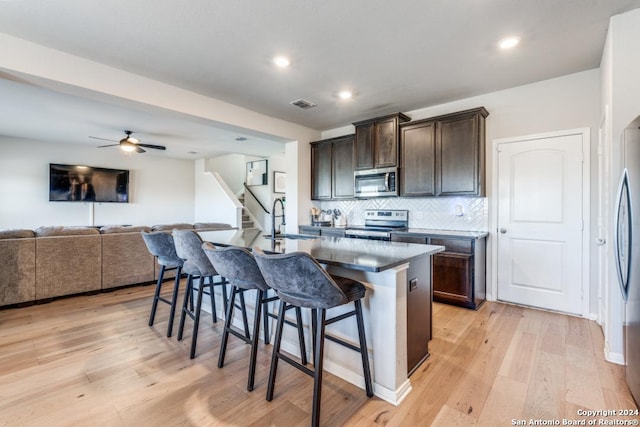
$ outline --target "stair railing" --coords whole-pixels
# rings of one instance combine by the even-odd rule
[[[266,214],[270,215],[269,209],[268,211],[266,207],[264,207],[264,206],[256,196],[250,188],[246,183],[243,183],[245,189],[252,197],[258,204],[261,208]]]

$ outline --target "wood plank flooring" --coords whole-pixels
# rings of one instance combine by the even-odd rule
[[[216,368],[222,322],[213,326],[209,315],[202,318],[196,359],[189,360],[190,325],[183,341],[165,337],[168,307],[160,305],[154,328],[146,326],[154,286],[139,286],[102,294],[64,299],[30,307],[0,310],[0,426],[307,426],[310,420],[312,380],[287,364],[280,364],[274,400],[266,403],[265,396],[271,346],[260,345],[255,391],[245,391],[249,346],[231,337],[224,369]],[[321,423],[327,426],[470,426],[509,426],[520,420],[592,420],[577,414],[578,409],[615,410],[636,407],[623,380],[623,367],[606,362],[603,357],[603,337],[599,326],[587,320],[497,303],[485,303],[478,312],[434,303],[434,338],[430,345],[431,357],[410,377],[414,389],[398,408],[377,398],[366,399],[365,392],[332,375],[325,374]],[[612,417],[628,421],[639,417]]]

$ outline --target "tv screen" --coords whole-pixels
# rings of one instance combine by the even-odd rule
[[[108,202],[129,203],[128,185],[129,181],[129,171],[125,170],[102,168],[77,165],[50,164],[50,176],[49,197],[50,201]]]

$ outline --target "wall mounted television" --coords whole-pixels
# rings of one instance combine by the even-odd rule
[[[99,202],[129,203],[129,170],[124,170],[76,165],[50,164],[49,183],[49,201]]]

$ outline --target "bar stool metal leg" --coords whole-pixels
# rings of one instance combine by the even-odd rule
[[[275,382],[276,378],[278,361],[280,356],[280,350],[282,334],[284,323],[284,319],[286,308],[286,303],[281,300],[276,328],[276,333],[273,346],[272,356],[266,396],[266,401],[272,401],[273,397]]]
[[[325,335],[325,329],[326,309],[317,309],[317,319],[316,323],[319,325],[314,338],[315,343],[314,374],[314,386],[312,408],[311,425],[315,427],[319,426],[322,388],[323,364],[323,359]]]
[[[192,296],[193,282],[193,276],[188,274],[187,279],[187,284],[184,295],[178,332],[178,336],[177,337],[178,341],[182,340],[187,313],[193,312],[188,308],[190,304],[193,308]]]
[[[257,356],[258,340],[260,323],[260,319],[262,306],[261,301],[262,301],[264,292],[258,288],[255,293],[257,293],[255,305],[256,309],[254,316],[254,321],[253,330],[251,338],[251,350],[248,379],[247,388],[248,392],[254,389],[256,365]]]
[[[163,280],[164,273],[166,268],[165,265],[161,265],[159,276],[157,282],[153,300],[152,307],[149,319],[148,326],[153,326],[155,319],[156,312],[161,292],[161,288]]]
[[[167,331],[167,337],[172,337],[173,326],[175,314],[178,298],[179,289],[180,285],[181,268],[179,265],[176,269],[176,274],[174,282],[174,286],[172,296],[170,307],[170,311],[169,320]]]
[[[355,300],[354,302],[355,306],[357,326],[359,338],[360,350],[362,360],[364,375],[366,393],[368,397],[373,397],[373,388],[368,355],[362,310],[361,300]]]
[[[195,311],[193,331],[192,335],[192,339],[190,353],[190,359],[194,359],[196,349],[198,332],[200,317],[203,296],[205,285],[206,277],[200,277],[200,285],[199,287]],[[211,282],[212,282],[212,278],[209,278]]]

